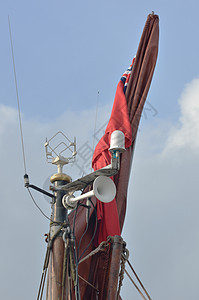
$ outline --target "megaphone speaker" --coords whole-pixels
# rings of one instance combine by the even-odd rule
[[[66,209],[70,209],[75,207],[77,201],[84,199],[89,197],[96,196],[97,199],[105,203],[111,202],[115,197],[116,193],[116,187],[114,183],[109,177],[103,176],[98,176],[95,180],[93,184],[93,190],[81,195],[77,197],[75,197],[72,195],[64,195],[62,199],[62,203],[63,205]]]

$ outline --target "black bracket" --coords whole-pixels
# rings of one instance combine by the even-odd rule
[[[43,194],[45,194],[47,196],[52,198],[56,198],[55,195],[52,194],[34,185],[30,184],[29,183],[29,178],[27,174],[25,174],[24,177],[24,183],[26,188],[32,188]]]

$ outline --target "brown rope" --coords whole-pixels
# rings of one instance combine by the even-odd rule
[[[37,300],[42,299],[43,295],[45,281],[48,268],[49,261],[50,255],[50,251],[52,247],[52,245],[56,237],[58,236],[65,224],[62,224],[62,225],[59,229],[53,236],[50,240],[50,232],[48,235],[48,243],[45,257],[43,269],[41,278],[38,292],[37,299]]]
[[[123,285],[124,274],[125,268],[125,264],[128,259],[129,255],[129,253],[128,249],[125,247],[126,245],[125,241],[123,244],[123,252],[121,256],[121,267],[119,275],[119,284],[117,294],[117,300],[119,299],[119,297],[122,285]]]
[[[125,262],[124,258],[121,258],[121,269],[119,275],[119,285],[117,293],[117,300],[119,299],[119,297],[122,285],[123,285],[124,274],[125,268],[125,264],[126,260]]]
[[[92,251],[85,257],[79,261],[79,264],[86,260],[87,259],[101,251],[105,251],[105,248],[109,246],[109,243],[107,241],[103,241],[97,248]]]
[[[145,288],[138,276],[132,266],[130,262],[129,261],[128,259],[127,262],[129,265],[134,274],[140,285],[144,291],[147,296],[149,300],[152,300]]]
[[[129,257],[129,252],[127,248],[126,249],[126,244],[124,241],[123,248],[123,252],[121,256],[121,267],[119,275],[119,282],[117,294],[117,300],[119,299],[120,292],[123,282],[124,276],[124,272],[125,272],[138,291],[143,298],[143,299],[148,300],[152,300],[145,288],[143,284],[139,278],[133,267],[129,261],[128,259]],[[135,282],[130,275],[126,270],[125,268],[125,264],[127,261],[130,267],[133,272],[134,275],[145,293],[147,297],[147,299],[146,299],[144,295],[136,284]]]
[[[134,285],[135,287],[143,298],[145,300],[147,300],[143,294],[140,290],[139,288],[133,280],[130,275],[126,270],[125,268],[125,272],[131,281]]]
[[[78,274],[78,277],[85,282],[94,289],[95,289],[98,294],[99,294],[99,290],[93,285],[85,279]]]

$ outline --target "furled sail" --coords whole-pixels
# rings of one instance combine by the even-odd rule
[[[117,191],[116,197],[112,204],[99,204],[94,196],[92,197],[93,205],[90,210],[90,217],[87,225],[86,218],[85,208],[81,206],[69,215],[70,224],[72,228],[75,226],[75,235],[77,252],[80,259],[78,270],[81,299],[109,299],[106,294],[107,276],[107,271],[109,267],[109,256],[111,249],[108,245],[111,241],[104,246],[109,250],[95,253],[82,262],[81,259],[85,257],[99,245],[99,243],[106,239],[108,235],[117,236],[121,234],[125,217],[126,211],[127,192],[135,141],[141,116],[153,75],[158,53],[159,31],[159,19],[157,15],[149,14],[142,35],[130,75],[126,77],[125,82],[121,80],[118,85],[110,121],[107,127],[104,138],[102,137],[101,144],[97,145],[93,158],[93,168],[98,169],[110,163],[110,155],[108,151],[110,140],[110,135],[113,130],[118,129],[122,130],[125,134],[126,146],[127,150],[121,154],[121,159],[120,170],[113,178]],[[72,294],[70,299],[75,299],[75,293]],[[95,229],[98,222],[98,230]],[[116,243],[119,243],[119,239],[116,239]],[[84,192],[89,191],[86,188]],[[126,90],[124,96],[124,88]],[[50,261],[50,269],[52,262]],[[48,291],[48,295],[52,293]]]
[[[153,75],[158,53],[159,31],[159,19],[157,15],[149,14],[147,18],[143,31],[131,72],[125,94],[128,114],[128,118],[131,128],[131,137],[129,133],[125,132],[127,150],[121,154],[121,167],[117,175],[115,175],[113,179],[117,187],[117,191],[114,210],[119,215],[114,217],[119,221],[119,230],[121,233],[125,217],[126,209],[127,191],[136,137],[141,116]],[[99,268],[99,255],[87,260],[79,265],[79,274],[94,285],[99,287],[99,282],[102,282],[103,272],[102,268]],[[76,220],[76,242],[78,243],[86,227],[85,209],[80,207],[77,213]],[[80,246],[79,252],[82,253],[92,238],[96,220],[93,208],[91,208],[91,217],[89,223],[88,230],[83,239]],[[103,299],[103,296],[96,298],[96,291],[84,281],[80,279],[80,286],[81,294],[83,299]],[[85,253],[85,255],[95,248],[96,244],[92,243]],[[110,121],[114,118],[114,113],[117,112],[117,107],[113,106],[113,109]],[[104,225],[104,214],[100,221]],[[96,205],[96,199],[93,197],[94,204]],[[70,216],[72,222],[74,215]],[[105,135],[105,142],[111,142],[106,139]],[[108,157],[107,163],[111,163]],[[110,128],[110,123],[106,126]],[[107,148],[105,147],[105,157]],[[108,204],[102,204],[102,206],[106,206]],[[113,213],[112,209],[108,213]],[[101,242],[101,237],[97,242]],[[115,121],[119,120],[116,116]],[[115,129],[114,125],[111,130]],[[127,108],[121,107],[125,110]],[[128,124],[127,127],[129,131]],[[105,218],[107,219],[107,214]]]

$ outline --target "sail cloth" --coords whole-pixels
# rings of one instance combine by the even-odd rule
[[[131,166],[135,144],[136,137],[141,116],[150,86],[154,71],[157,59],[158,54],[159,34],[159,19],[158,15],[150,14],[147,18],[140,41],[136,55],[135,61],[133,67],[129,80],[125,95],[127,103],[129,118],[132,130],[132,143],[130,147],[121,155],[121,165],[120,170],[117,175],[114,176],[114,181],[116,185],[117,189],[116,200],[119,219],[120,226],[121,230],[122,230],[126,212],[126,204],[128,184],[130,174]]]
[[[151,14],[147,18],[145,25],[138,48],[126,91],[125,96],[122,96],[122,101],[126,101],[127,110],[128,114],[128,118],[124,120],[126,127],[126,123],[130,122],[131,132],[127,123],[127,131],[125,132],[126,144],[127,149],[121,156],[121,165],[120,170],[117,175],[115,175],[113,179],[116,185],[117,191],[115,200],[114,215],[115,222],[117,223],[115,234],[121,233],[124,221],[126,210],[127,191],[130,172],[133,153],[138,127],[142,112],[147,95],[150,86],[156,63],[158,51],[159,33],[159,19],[157,15]],[[87,279],[96,286],[103,275],[95,269],[98,267],[94,257],[86,261],[79,265],[79,273],[83,278]],[[78,244],[86,227],[85,208],[80,207],[77,213],[76,224],[76,240]],[[104,225],[104,222],[107,222],[107,216],[104,212],[104,210],[98,210],[98,218],[101,226],[102,226],[98,232],[98,242],[103,239],[104,239],[106,234],[113,230],[109,222]],[[80,253],[86,248],[93,234],[95,226],[95,218],[91,207],[91,218],[90,218],[88,230],[81,242]],[[82,281],[80,281],[81,299],[97,299],[91,295],[92,293],[92,289]],[[104,148],[104,142],[96,148],[93,158],[93,166],[96,168],[100,168],[103,162],[100,162],[99,151],[100,147]],[[110,120],[118,121],[120,118],[114,118],[114,113],[117,113],[117,107],[115,106],[118,101],[115,101]],[[116,124],[111,122],[111,124],[108,131],[110,132],[115,128]],[[86,250],[85,255],[96,246],[93,244]],[[74,212],[69,217],[72,226],[73,223]],[[102,156],[104,160],[106,157],[107,152],[105,149]],[[111,142],[107,140],[107,135],[104,136],[105,144]],[[96,203],[95,196],[92,200]],[[120,81],[118,89],[120,89],[121,83]],[[121,89],[119,93],[121,97]],[[112,210],[110,213],[113,214]],[[93,275],[95,272],[96,276]]]
[[[109,121],[104,135],[98,143],[95,149],[93,156],[92,162],[92,166],[95,171],[104,167],[111,163],[111,154],[109,150],[110,146],[110,142],[112,131],[119,130],[123,132],[125,136],[125,148],[131,147],[132,141],[132,132],[125,93],[130,75],[132,71],[133,65],[135,58],[134,58],[132,63],[125,73],[122,76],[117,86],[115,98],[110,119]],[[108,236],[121,235],[121,231],[120,227],[118,214],[117,209],[116,199],[115,199],[109,203],[103,203],[97,199],[97,210],[98,228],[95,240],[97,245],[106,240]]]
[[[116,185],[117,190],[116,199],[109,203],[105,204],[99,201],[97,203],[98,227],[98,234],[97,239],[99,244],[109,236],[120,235],[122,229],[126,211],[126,202],[128,183],[130,173],[133,150],[140,119],[152,78],[156,62],[158,50],[158,39],[159,35],[158,18],[156,15],[149,15],[147,19],[135,59],[130,67],[122,77],[117,87],[116,94],[110,119],[106,129],[105,134],[99,142],[95,150],[92,163],[94,170],[99,169],[109,164],[111,160],[111,156],[108,150],[110,146],[110,135],[115,130],[121,130],[125,135],[125,148],[128,150],[121,155],[121,168],[118,174],[113,179]]]

